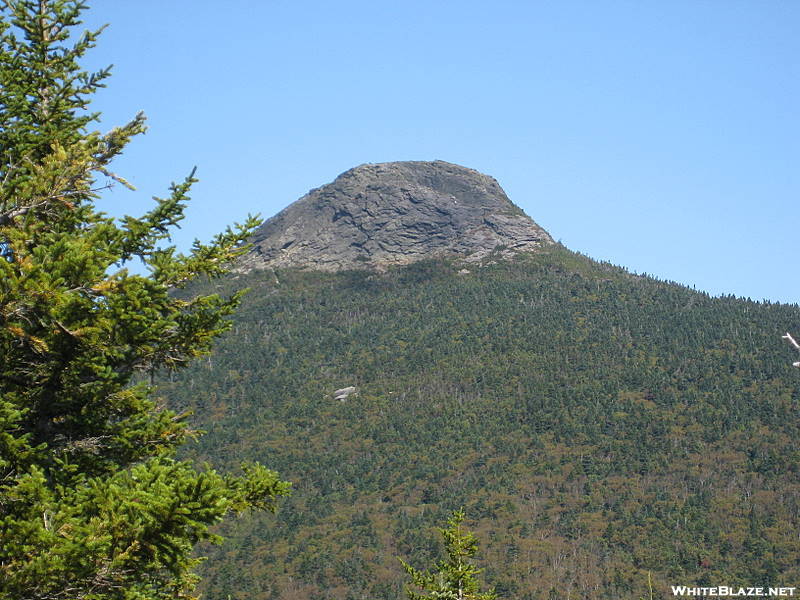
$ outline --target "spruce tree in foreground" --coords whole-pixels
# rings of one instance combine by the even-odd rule
[[[213,537],[208,528],[228,513],[253,507],[270,509],[289,488],[275,473],[257,465],[246,466],[241,476],[224,475],[175,459],[175,451],[191,433],[183,417],[161,406],[141,375],[160,369],[176,369],[209,350],[213,339],[228,328],[226,319],[240,299],[209,296],[182,299],[171,292],[199,276],[218,276],[241,251],[241,245],[256,224],[253,218],[183,255],[168,245],[170,229],[182,219],[193,176],[176,185],[143,216],[115,220],[96,210],[95,199],[111,183],[128,184],[110,170],[111,162],[145,126],[142,115],[104,135],[90,128],[98,116],[87,111],[91,95],[104,83],[110,72],[86,73],[78,61],[95,44],[99,31],[70,39],[86,5],[78,0],[0,0],[0,599],[139,599],[192,598],[195,542]],[[124,265],[141,260],[147,275],[132,274]]]
[[[477,553],[477,540],[473,533],[461,528],[465,517],[464,511],[456,511],[448,521],[448,527],[439,530],[443,536],[447,558],[436,563],[436,571],[418,571],[401,560],[406,571],[411,577],[413,585],[420,591],[407,590],[408,600],[495,600],[498,596],[492,591],[480,592],[480,583],[476,576],[482,571],[469,561]]]

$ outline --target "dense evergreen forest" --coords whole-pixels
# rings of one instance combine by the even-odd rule
[[[799,307],[710,295],[624,271],[555,246],[545,252],[480,266],[432,260],[384,272],[256,271],[207,284],[201,291],[251,289],[213,355],[160,383],[160,394],[178,410],[192,410],[194,426],[207,432],[186,453],[228,470],[243,460],[257,460],[276,469],[295,486],[276,514],[255,514],[221,526],[228,539],[203,567],[206,599],[400,599],[407,579],[398,558],[422,567],[441,555],[437,526],[461,506],[482,545],[478,558],[486,579],[502,597],[528,600],[637,598],[648,595],[648,574],[658,597],[672,585],[794,585],[800,578],[799,376],[781,333],[800,330]],[[351,385],[358,391],[344,400],[333,400],[332,391]]]

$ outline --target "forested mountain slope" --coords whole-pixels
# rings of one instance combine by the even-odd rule
[[[798,373],[780,334],[800,327],[800,310],[792,306],[711,297],[674,284],[639,277],[550,244],[537,253],[467,267],[453,260],[428,260],[382,272],[259,270],[207,285],[223,293],[250,287],[234,326],[212,356],[161,383],[161,394],[177,407],[193,409],[196,426],[208,432],[188,451],[214,464],[229,467],[246,458],[261,461],[294,482],[294,492],[276,515],[256,515],[225,526],[230,541],[214,552],[204,569],[206,598],[402,599],[405,577],[397,556],[422,567],[438,555],[437,527],[454,508],[463,507],[480,540],[486,579],[505,598],[637,598],[646,594],[649,571],[658,595],[672,585],[793,585],[800,577],[800,506]],[[332,391],[351,385],[358,390],[344,400],[333,400]]]

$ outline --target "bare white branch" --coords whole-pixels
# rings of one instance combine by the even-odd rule
[[[792,337],[790,333],[787,332],[786,334],[782,336],[783,339],[787,339],[792,346],[796,349],[800,351],[800,344]],[[792,362],[792,366],[800,368],[800,362]]]
[[[786,339],[797,349],[800,350],[800,345],[788,332],[781,338]]]

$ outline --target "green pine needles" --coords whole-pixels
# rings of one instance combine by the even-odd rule
[[[208,352],[214,339],[224,331],[241,295],[180,297],[173,292],[199,276],[219,276],[243,250],[243,243],[258,222],[252,217],[183,255],[168,245],[170,230],[181,220],[194,178],[193,172],[143,216],[114,220],[96,209],[95,202],[103,189],[126,180],[111,171],[111,164],[132,138],[146,131],[143,115],[105,134],[90,129],[98,115],[88,111],[90,98],[109,76],[108,69],[93,74],[81,70],[80,60],[95,44],[100,31],[72,35],[86,4],[77,0],[0,0],[0,598],[7,600],[142,600],[192,598],[195,581],[193,549],[198,540],[215,539],[208,528],[230,512],[251,508],[274,509],[277,497],[287,494],[290,486],[260,464],[245,466],[242,476],[226,475],[176,459],[176,449],[192,435],[184,416],[162,407],[143,375],[162,369],[179,369],[193,358]],[[125,265],[141,260],[147,274],[131,274]]]
[[[480,583],[477,576],[481,571],[469,561],[477,553],[477,540],[473,533],[462,528],[465,515],[461,509],[454,513],[447,523],[447,527],[439,530],[443,537],[447,558],[436,563],[436,571],[418,571],[401,560],[406,571],[411,577],[413,585],[420,590],[420,593],[408,588],[407,593],[409,600],[495,600],[497,597],[494,591],[480,592]]]

